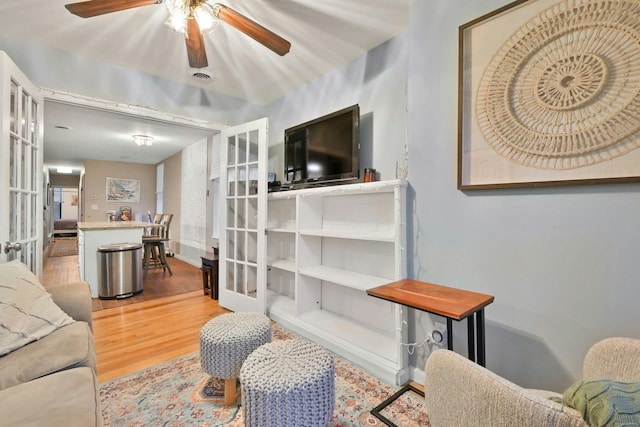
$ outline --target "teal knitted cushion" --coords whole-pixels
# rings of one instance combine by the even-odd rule
[[[640,426],[640,382],[628,383],[606,380],[593,380],[591,381],[581,381],[574,384],[564,392],[562,403],[581,412],[583,418],[590,427],[621,427]]]

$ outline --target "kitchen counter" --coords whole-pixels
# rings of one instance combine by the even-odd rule
[[[80,277],[89,283],[92,297],[95,298],[99,296],[99,264],[98,247],[104,245],[124,243],[142,243],[143,230],[154,225],[145,222],[131,221],[116,221],[112,222],[104,221],[102,222],[78,222],[78,237],[79,255]]]
[[[122,229],[127,229],[146,228],[150,227],[150,224],[146,222],[132,221],[101,221],[97,222],[78,222],[77,226],[79,230],[99,230]]]

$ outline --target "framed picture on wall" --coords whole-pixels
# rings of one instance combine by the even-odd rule
[[[133,179],[111,178],[107,177],[106,182],[106,197],[108,202],[140,202],[140,181]]]
[[[459,27],[458,159],[458,189],[462,190],[640,181],[640,46],[638,42],[640,23],[640,3],[636,0],[518,0]]]

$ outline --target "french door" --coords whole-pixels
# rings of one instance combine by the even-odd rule
[[[222,223],[219,247],[219,299],[220,305],[236,312],[266,312],[266,237],[265,233],[267,201],[266,165],[267,157],[267,136],[268,120],[264,118],[255,121],[225,129],[221,133],[221,187],[225,193],[222,199],[221,219]]]
[[[17,259],[24,263],[39,277],[41,276],[42,262],[43,207],[42,169],[43,99],[37,93],[37,88],[33,85],[4,52],[0,52],[0,226],[0,263]]]

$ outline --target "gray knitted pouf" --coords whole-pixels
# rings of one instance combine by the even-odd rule
[[[216,317],[205,324],[200,331],[200,347],[201,365],[204,371],[213,377],[225,379],[225,405],[230,405],[236,402],[236,380],[239,376],[241,366],[249,354],[262,345],[271,342],[271,324],[268,317],[260,313],[244,313],[229,313]]]
[[[328,351],[315,343],[296,339],[277,341],[261,346],[247,358],[241,369],[240,378],[242,394],[242,403],[246,427],[323,427],[332,419],[335,397],[334,380],[334,361]]]

